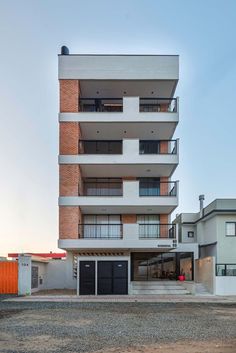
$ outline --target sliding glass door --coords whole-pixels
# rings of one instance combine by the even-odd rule
[[[121,219],[120,215],[84,215],[83,222],[83,234],[84,238],[118,238],[122,236],[122,230]]]

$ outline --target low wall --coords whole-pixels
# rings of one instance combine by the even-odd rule
[[[218,295],[236,295],[236,276],[216,276],[215,281],[215,294]]]
[[[72,259],[68,256],[69,257],[65,260],[55,260],[51,261],[47,264],[46,275],[44,286],[44,289],[76,289],[77,281],[73,277],[73,268]]]
[[[214,294],[215,294],[215,257],[207,257],[195,260],[195,282],[200,283],[202,283],[208,291],[209,293]]]

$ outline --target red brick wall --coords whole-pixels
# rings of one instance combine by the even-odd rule
[[[125,176],[127,177],[122,177],[122,180],[125,181],[127,180],[128,181],[136,180],[138,178],[130,176]]]
[[[79,81],[77,80],[60,80],[60,112],[78,112],[79,110],[79,95],[80,91],[79,86]]]
[[[164,153],[162,154],[168,153],[168,141],[161,141],[160,144],[160,153]]]
[[[167,112],[168,110],[168,104],[161,104],[160,107],[160,111],[163,112]]]
[[[136,214],[123,214],[121,218],[122,219],[122,223],[130,224],[135,223],[137,222],[137,218]]]
[[[79,140],[81,136],[80,126],[79,123],[75,122],[61,122],[60,125],[60,154],[63,155],[75,155],[79,153]]]
[[[69,206],[60,206],[59,209],[59,238],[62,239],[77,239],[78,237],[78,224],[81,223],[81,212],[79,207]]]
[[[59,174],[60,184],[59,182],[60,188],[60,196],[76,196],[83,195],[83,186],[81,173],[80,166],[78,165],[60,165],[59,168]]]
[[[167,196],[168,194],[168,177],[161,177],[160,180],[160,195],[163,196]]]
[[[168,226],[161,226],[160,229],[160,237],[167,237],[168,235]],[[160,224],[168,224],[168,214],[160,214]]]

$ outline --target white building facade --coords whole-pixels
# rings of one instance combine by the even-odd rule
[[[59,202],[59,237],[58,246],[66,251],[73,262],[74,283],[80,295],[115,294],[131,294],[133,282],[175,281],[184,270],[187,280],[194,280],[194,260],[198,255],[198,246],[188,242],[179,244],[176,234],[176,225],[171,223],[171,214],[178,205],[178,182],[171,178],[179,162],[179,140],[173,137],[179,120],[179,99],[174,96],[179,77],[179,56],[160,55],[70,55],[67,47],[62,47],[62,53],[59,57],[60,107],[59,119],[60,139],[59,166],[60,189]]]

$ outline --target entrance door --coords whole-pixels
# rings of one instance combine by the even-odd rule
[[[38,266],[32,266],[31,271],[31,288],[34,289],[38,288],[39,279],[38,278]]]
[[[79,266],[79,291],[80,295],[95,295],[95,261],[80,261]]]
[[[128,294],[128,265],[127,261],[98,261],[98,294],[103,295],[126,294]]]

